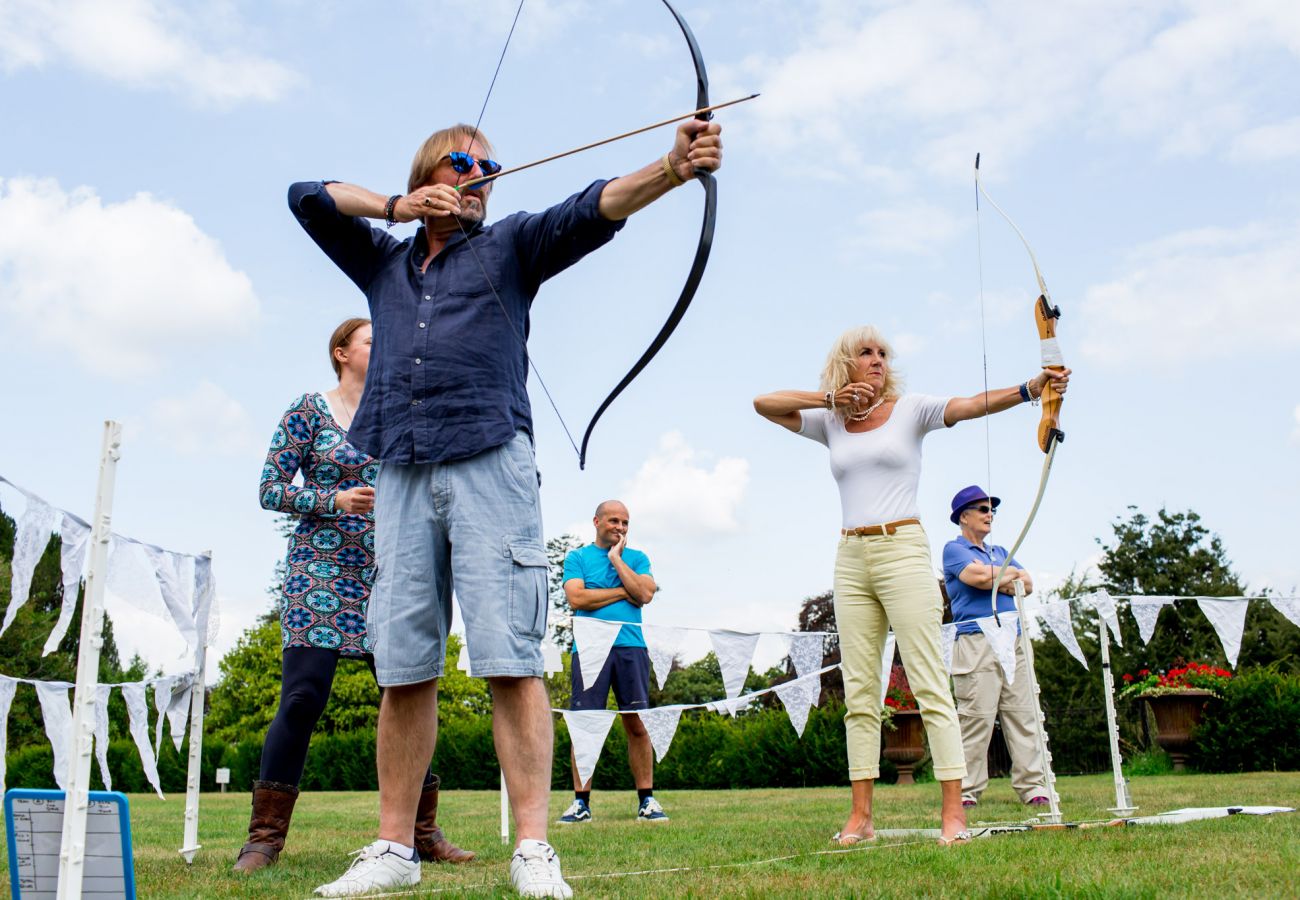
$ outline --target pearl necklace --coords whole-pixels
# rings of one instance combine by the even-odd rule
[[[864,412],[856,414],[849,414],[845,416],[847,420],[855,422],[860,422],[864,421],[878,408],[885,402],[885,398],[881,398]]]

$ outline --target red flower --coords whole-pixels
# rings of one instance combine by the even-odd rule
[[[1127,673],[1123,675],[1123,680],[1126,682],[1133,682],[1133,675]]]
[[[1150,673],[1149,669],[1143,669],[1139,670],[1138,676],[1145,677],[1149,675]]]

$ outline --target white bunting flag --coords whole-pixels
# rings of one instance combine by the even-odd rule
[[[603,668],[612,646],[623,626],[617,622],[613,622],[589,616],[575,616],[573,620],[574,650],[578,654],[580,682],[583,690],[587,690],[594,684]]]
[[[941,626],[941,653],[945,671],[951,673],[953,652],[957,633],[957,624],[955,622],[945,624]]]
[[[679,704],[642,710],[637,713],[650,736],[655,755],[656,762],[660,762],[666,754],[675,735],[683,709]]]
[[[886,635],[881,657],[881,669],[880,694],[882,708],[887,694],[889,682],[892,672],[892,662],[895,654],[896,644],[896,636],[891,629]]]
[[[18,682],[11,678],[0,675],[0,789],[5,785],[6,769],[7,733],[8,717]]]
[[[1212,625],[1223,647],[1230,668],[1235,668],[1240,651],[1248,603],[1245,598],[1226,599],[1205,597],[1196,598],[1198,605]]]
[[[1269,597],[1268,599],[1275,609],[1296,626],[1300,627],[1300,598],[1289,598]]]
[[[563,714],[569,733],[580,781],[585,785],[591,778],[616,713],[610,710],[586,710],[582,711],[564,710]]]
[[[559,647],[553,639],[552,633],[549,628],[541,644],[541,653],[543,661],[543,673],[549,675],[563,671],[563,658]]]
[[[1161,596],[1137,597],[1129,597],[1129,608],[1138,625],[1140,637],[1144,645],[1148,644],[1153,634],[1160,611],[1167,605],[1171,604],[1174,598]]]
[[[27,493],[27,506],[22,516],[16,524],[14,547],[10,568],[11,588],[11,599],[0,627],[0,636],[9,628],[20,608],[27,603],[35,567],[43,554],[56,525],[56,511],[43,501]]]
[[[656,625],[642,625],[642,632],[659,689],[662,690],[675,660],[679,654],[687,631],[679,627]]]
[[[194,575],[194,584],[192,614],[200,644],[195,648],[194,663],[195,672],[203,668],[206,649],[215,640],[219,627],[219,616],[216,606],[215,584],[212,575],[212,560],[210,555],[203,555],[193,559]]]
[[[127,707],[129,719],[129,731],[138,751],[145,776],[160,798],[163,798],[155,753],[149,741],[148,728],[148,709],[145,683],[131,683],[121,685],[121,692]]]
[[[160,753],[161,743],[168,710],[171,702],[173,688],[180,679],[175,676],[165,676],[153,681],[155,713],[156,712],[154,744],[154,751],[156,755]]]
[[[67,778],[69,770],[68,750],[72,729],[72,719],[67,688],[36,681],[35,686],[42,713],[46,733],[53,750],[53,772],[55,780],[60,789],[67,791]]]
[[[974,620],[985,635],[995,656],[1002,668],[1008,684],[1013,684],[1016,672],[1016,646],[1018,638],[1018,614],[1014,611],[999,613],[996,620],[991,616]]]
[[[89,544],[90,529],[64,512],[60,529],[61,543],[61,576],[63,592],[59,616],[53,629],[45,642],[42,655],[47,655],[56,650],[67,632],[74,614],[79,592],[81,577]]]
[[[719,662],[727,697],[734,700],[743,689],[759,634],[751,634],[727,630],[711,630],[709,634],[712,645]]]
[[[723,699],[706,704],[706,708],[716,713],[729,715],[734,718],[741,712],[749,708],[753,701],[752,695],[744,695],[733,698]]]
[[[795,671],[796,676],[801,678],[821,669],[824,656],[824,637],[819,634],[793,633],[786,636],[789,644],[788,654]]]
[[[185,640],[189,652],[193,653],[204,644],[199,638],[195,621],[193,603],[188,601],[187,593],[183,586],[186,582],[180,571],[182,556],[152,545],[143,545],[144,552],[152,565],[157,579],[163,602],[169,616]],[[189,584],[194,584],[194,579],[189,579]]]
[[[192,678],[185,678],[182,682],[173,687],[173,693],[166,712],[171,734],[175,748],[179,754],[183,742],[191,704],[192,687],[193,683]]]
[[[1085,669],[1089,668],[1086,658],[1078,642],[1073,626],[1070,604],[1069,600],[1059,599],[1041,605],[1036,609],[1037,614],[1046,627],[1052,632],[1068,651]]]
[[[1087,602],[1092,605],[1106,625],[1117,646],[1123,646],[1115,601],[1105,590],[1099,590],[1083,598]]]
[[[801,738],[806,726],[811,707],[815,705],[819,697],[821,686],[819,673],[780,684],[775,687],[775,692],[785,707],[789,720],[797,735]]]
[[[468,674],[470,671],[470,658],[466,640],[462,639],[457,661],[457,668]]]
[[[112,790],[111,776],[108,764],[109,725],[108,714],[108,704],[112,689],[112,685],[97,685],[95,707],[94,712],[95,716],[93,734],[95,755],[98,762],[102,781],[107,792]]]

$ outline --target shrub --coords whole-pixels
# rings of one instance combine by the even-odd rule
[[[1279,672],[1276,666],[1242,671],[1224,686],[1222,700],[1211,707],[1204,722],[1194,735],[1196,750],[1190,761],[1203,772],[1238,772],[1300,769],[1300,674]]]

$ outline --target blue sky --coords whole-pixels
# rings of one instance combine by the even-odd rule
[[[763,98],[720,114],[726,147],[714,255],[699,293],[676,336],[598,425],[585,473],[535,382],[532,386],[547,535],[573,530],[589,539],[591,509],[606,496],[622,497],[631,509],[633,544],[649,552],[662,587],[647,620],[679,625],[791,628],[800,599],[829,588],[839,507],[823,449],[758,419],[749,403],[757,392],[813,387],[828,345],[844,328],[872,321],[894,340],[909,388],[949,396],[982,389],[982,325],[991,385],[1018,384],[1037,369],[1033,271],[1013,232],[987,208],[976,232],[971,161],[981,151],[985,186],[1029,236],[1062,317],[1058,338],[1076,375],[1061,418],[1066,435],[1038,520],[1020,555],[1043,588],[1088,567],[1125,507],[1196,509],[1250,585],[1293,592],[1300,570],[1286,528],[1300,502],[1300,386],[1293,369],[1300,343],[1300,98],[1300,7],[1288,2],[680,2],[708,62],[715,101],[760,91]],[[219,653],[261,612],[281,541],[255,497],[262,456],[278,416],[298,393],[332,386],[324,342],[340,318],[365,312],[362,298],[301,233],[283,203],[290,181],[328,177],[398,192],[417,143],[438,126],[476,118],[514,10],[513,0],[458,4],[299,2],[168,4],[146,0],[6,0],[0,7],[0,293],[1,472],[63,508],[90,514],[102,420],[126,423],[114,521],[117,531],[182,551],[213,550],[222,611]],[[656,0],[527,0],[482,126],[511,165],[691,109],[694,70],[674,24]],[[692,184],[636,217],[612,244],[547,284],[535,304],[530,349],[570,428],[576,432],[658,329],[685,278],[698,229],[702,193]],[[988,479],[1005,504],[994,538],[1010,543],[1038,486],[1037,411],[1025,407],[994,417],[927,438],[921,509],[937,554],[949,536],[947,501],[959,487]],[[545,205],[662,156],[672,136],[667,128],[501,181],[490,201],[489,218]],[[165,665],[174,653],[162,623],[122,610],[121,643]]]

